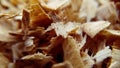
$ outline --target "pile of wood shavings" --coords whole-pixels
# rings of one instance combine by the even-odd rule
[[[0,0],[0,68],[120,68],[120,15],[120,1],[118,0]]]

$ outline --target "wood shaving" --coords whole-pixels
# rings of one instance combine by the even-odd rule
[[[79,67],[85,68],[84,63],[83,65],[83,60],[82,59],[78,48],[79,48],[75,41],[72,37],[68,37],[64,42],[63,44],[64,56],[64,60],[68,61],[72,64],[74,68],[81,68]]]
[[[0,68],[120,68],[120,52],[120,1],[118,0],[0,0]]]
[[[92,22],[84,23],[82,26],[83,31],[85,32],[92,38],[98,33],[102,30],[106,28],[110,25],[110,22],[106,21],[98,21],[96,22]]]

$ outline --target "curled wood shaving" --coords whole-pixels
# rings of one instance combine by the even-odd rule
[[[64,37],[65,39],[67,37],[70,32],[76,29],[79,29],[80,28],[80,24],[79,23],[75,23],[69,22],[65,24],[66,23],[60,22],[55,22],[57,23],[52,23],[51,25],[48,29],[48,30],[55,29],[55,31],[58,37],[60,35]],[[63,32],[63,30],[64,30],[64,31]]]
[[[49,25],[50,25],[51,21],[52,22],[50,18],[47,13],[43,10],[39,4],[32,4],[30,8],[30,22],[29,26],[33,28],[39,26],[45,27]],[[43,22],[44,22],[44,23],[43,24]]]
[[[106,29],[104,30],[100,33],[106,36],[118,36],[119,38],[120,34],[120,31],[118,30],[108,29]]]
[[[118,62],[112,62],[112,64],[108,67],[111,68],[119,68],[120,66],[119,67],[120,63]]]
[[[119,57],[120,53],[120,50],[115,48],[114,47],[112,51],[112,55],[113,59],[112,57],[112,63],[109,68],[119,68],[120,66],[119,67],[120,58],[119,60],[120,56]]]
[[[109,2],[111,3],[107,3],[99,7],[96,14],[97,15],[97,19],[100,20],[107,20],[111,22],[115,22],[117,19],[117,13],[115,5],[113,2]],[[104,13],[103,14],[103,12],[104,12]]]
[[[98,8],[98,4],[96,0],[88,0],[90,1],[87,0],[83,0],[82,3],[80,10],[79,15],[80,18],[84,18],[84,16],[87,20],[88,23],[90,20],[96,16],[97,8]],[[90,3],[92,4],[89,4]],[[91,11],[91,9],[92,9],[92,10]]]
[[[118,49],[115,49],[115,47],[112,51],[113,62],[114,61],[120,61],[119,56],[120,58],[119,54],[120,54]]]
[[[110,22],[106,21],[98,21],[96,22],[92,22],[84,23],[82,26],[83,31],[88,34],[91,38],[95,37],[99,32],[106,28],[110,25]]]
[[[69,61],[72,65],[74,68],[85,68],[83,61],[81,57],[78,45],[77,45],[75,40],[71,37],[69,37],[64,41],[63,45],[64,55],[64,60]]]
[[[39,0],[42,7],[43,7],[48,10],[57,10],[61,8],[63,8],[69,5],[70,4],[70,0]]]
[[[108,57],[110,57],[112,53],[112,51],[108,48],[110,47],[105,47],[104,49],[98,52],[97,53],[93,58],[96,60],[96,63],[100,63],[101,62]]]

